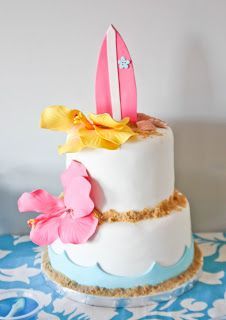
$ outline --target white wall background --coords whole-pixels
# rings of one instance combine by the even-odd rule
[[[25,222],[28,216],[22,216],[17,212],[16,201],[20,193],[39,187],[46,188],[53,193],[60,193],[59,173],[64,169],[64,157],[57,154],[56,146],[64,141],[65,135],[39,129],[39,119],[42,108],[54,104],[62,104],[72,107],[79,107],[88,111],[95,111],[94,96],[94,84],[97,55],[105,32],[109,24],[113,23],[123,36],[129,48],[135,64],[139,103],[139,110],[165,119],[172,125],[175,135],[175,158],[177,187],[187,194],[191,202],[193,227],[195,231],[226,230],[226,0],[113,0],[109,1],[103,0],[22,0],[18,1],[0,0],[0,106],[1,110],[0,135],[1,139],[0,194],[0,233],[14,232],[21,233],[27,231]]]

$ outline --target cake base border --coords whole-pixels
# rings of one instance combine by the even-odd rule
[[[60,294],[74,301],[91,305],[109,307],[121,307],[125,306],[130,307],[135,307],[149,305],[155,302],[167,301],[178,296],[191,289],[199,278],[202,272],[203,258],[201,251],[197,243],[194,241],[194,258],[192,264],[182,273],[178,276],[165,281],[157,285],[153,285],[139,286],[134,288],[124,289],[119,288],[115,289],[111,289],[81,285],[71,280],[59,272],[53,269],[50,263],[47,248],[42,255],[42,270],[48,286],[49,285]]]

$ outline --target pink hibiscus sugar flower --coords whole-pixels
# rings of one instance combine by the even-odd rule
[[[85,243],[94,233],[97,227],[98,221],[93,212],[94,208],[94,204],[90,197],[91,186],[90,179],[84,166],[80,163],[76,161],[72,161],[71,165],[65,170],[61,176],[61,179],[64,191],[64,197],[62,198],[55,197],[44,190],[36,190],[30,193],[23,193],[18,201],[18,208],[20,212],[34,212],[41,213],[37,218],[28,220],[28,223],[31,227],[30,237],[33,242],[41,246],[51,244],[59,237],[63,243],[71,243],[76,244]]]

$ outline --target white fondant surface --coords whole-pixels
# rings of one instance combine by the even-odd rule
[[[169,197],[174,192],[174,157],[173,134],[171,129],[168,127],[165,129],[157,129],[163,135],[159,136],[151,136],[145,139],[141,138],[137,141],[126,142],[119,150],[93,149],[86,149],[81,152],[67,154],[67,167],[74,160],[80,161],[85,165],[93,179],[93,197],[96,207],[102,211],[106,211],[110,209],[114,209],[118,211],[142,210],[146,207],[153,207],[163,200]]]
[[[170,215],[160,218],[144,220],[136,223],[119,222],[111,223],[105,223],[99,227],[94,237],[85,244],[78,245],[68,244],[63,244],[58,238],[51,246],[55,253],[61,254],[65,250],[70,259],[77,264],[83,266],[93,266],[98,263],[103,270],[113,275],[126,276],[137,276],[146,273],[150,268],[154,262],[158,262],[163,266],[169,266],[178,262],[183,255],[186,247],[190,247],[191,243],[191,228],[189,203],[186,208],[179,212],[172,212]]]

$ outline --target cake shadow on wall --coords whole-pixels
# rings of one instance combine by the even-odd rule
[[[181,67],[179,70],[177,85],[178,99],[177,104],[179,104],[183,112],[182,119],[172,119],[170,122],[174,132],[175,146],[175,168],[177,187],[187,194],[191,205],[191,211],[193,231],[197,232],[216,231],[224,231],[226,226],[225,220],[226,200],[225,196],[226,182],[226,163],[225,159],[226,149],[225,143],[226,129],[226,120],[220,118],[219,114],[220,106],[216,94],[218,91],[219,82],[213,67],[214,57],[210,51],[208,45],[203,38],[196,35],[191,35],[185,39],[186,41],[182,55],[180,51]],[[218,108],[218,114],[215,112]]]
[[[225,230],[226,224],[224,221],[226,204],[225,192],[226,186],[226,166],[225,155],[226,149],[225,145],[226,127],[226,123],[217,121],[209,122],[211,121],[180,120],[176,121],[172,121],[172,127],[174,132],[175,144],[175,167],[177,187],[188,195],[191,206],[191,213],[192,217],[193,231],[198,232],[217,231],[221,231]]]

